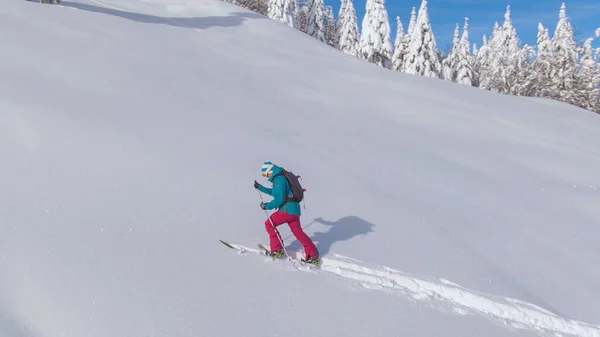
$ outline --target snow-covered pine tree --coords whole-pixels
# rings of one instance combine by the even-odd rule
[[[299,27],[296,18],[297,0],[270,0],[269,4],[268,13],[268,17],[274,20],[279,21],[291,27],[295,28]]]
[[[298,8],[296,18],[297,23],[298,27],[297,28],[301,31],[305,33],[307,33],[308,25],[308,13],[309,15],[307,4],[303,2],[302,3],[298,3]]]
[[[489,49],[487,36],[485,33],[482,38],[482,44],[480,48],[473,47],[473,71],[474,73],[473,84],[475,87],[480,87],[481,83],[484,79],[485,74],[484,70],[489,62]]]
[[[400,71],[402,72],[406,72],[408,59],[408,55],[410,44],[410,39],[416,25],[417,16],[417,12],[415,7],[412,7],[411,16],[409,23],[408,29],[404,35],[403,44],[404,42],[404,56],[402,68]]]
[[[559,21],[556,27],[552,41],[552,47],[554,54],[552,63],[550,76],[552,80],[552,86],[551,84],[553,98],[570,103],[575,99],[571,97],[575,83],[576,72],[578,65],[578,56],[577,47],[574,38],[574,31],[572,26],[566,13],[566,4],[562,3],[559,15]]]
[[[324,5],[323,0],[309,0],[308,5],[308,13],[307,34],[319,40],[320,41],[325,42],[325,24],[324,20],[325,16],[324,11]]]
[[[274,20],[282,22],[285,22],[284,6],[286,1],[284,0],[271,0],[269,1],[268,10],[268,17]]]
[[[408,35],[410,36],[413,32],[416,25],[417,20],[417,16],[416,7],[412,7],[411,16],[411,20],[410,18],[407,34]]]
[[[340,36],[338,45],[339,45],[338,49],[347,54],[358,57],[360,53],[360,34],[356,12],[353,2],[353,0],[344,0],[344,12],[340,16],[338,20],[338,24],[340,27]]]
[[[469,37],[468,28],[468,18],[465,18],[465,22],[461,39],[459,43],[458,53],[458,63],[456,69],[456,82],[460,84],[471,86],[473,85],[473,79],[474,75],[473,66],[473,55],[471,54]]]
[[[340,8],[338,14],[338,21],[339,23],[342,19],[346,10],[346,4],[348,0],[341,0]],[[336,29],[342,28],[341,27],[341,25],[337,24],[336,25]]]
[[[517,35],[516,29],[513,27],[510,13],[510,6],[507,6],[504,23],[501,28],[496,22],[492,38],[489,42],[485,63],[482,62],[480,87],[497,92],[518,95],[530,95],[530,85],[532,81],[531,74],[532,72],[528,61],[534,48],[526,46],[522,49],[520,47],[520,41]]]
[[[593,38],[590,38],[585,41],[581,58],[579,70],[577,74],[577,80],[575,88],[575,104],[586,109],[597,112],[600,112],[600,64],[598,64],[592,45]]]
[[[301,28],[300,27],[299,16],[300,18],[300,5],[299,0],[293,0],[291,3],[293,10],[290,11],[293,13],[294,21],[294,27],[297,29]]]
[[[393,49],[391,42],[391,29],[387,10],[385,7],[385,0],[367,0],[366,7],[366,11],[362,25],[362,33],[360,43],[361,58],[369,62],[385,68],[390,68]]]
[[[542,23],[538,23],[537,46],[537,56],[534,62],[533,67],[536,80],[532,87],[532,89],[536,96],[541,97],[551,97],[551,80],[550,76],[551,72],[553,54],[552,45],[548,29],[544,27]]]
[[[340,8],[338,14],[338,18],[336,22],[336,41],[338,42],[335,47],[339,49],[339,42],[341,38],[341,32],[342,24],[344,21],[345,9],[347,0],[341,0]]]
[[[506,79],[505,92],[512,95],[531,96],[536,95],[532,87],[537,84],[537,78],[533,68],[531,60],[535,55],[535,48],[526,44],[523,48],[519,48],[520,41],[514,28],[512,40],[517,41],[515,50],[510,59],[510,65],[506,74]]]
[[[404,64],[404,60],[407,50],[407,46],[405,42],[406,41],[405,36],[403,25],[399,16],[398,15],[397,20],[397,32],[394,45],[394,52],[392,56],[392,65],[391,69],[395,71],[402,71]]]
[[[477,43],[473,43],[472,52],[472,74],[473,72],[472,79],[472,83],[471,85],[475,87],[479,87],[479,72],[480,64],[479,53],[479,49],[477,45]]]
[[[456,77],[458,65],[458,52],[460,41],[460,33],[458,23],[456,25],[454,33],[453,44],[452,48],[446,57],[442,62],[442,78],[448,81],[456,82]]]
[[[496,83],[500,82],[501,70],[501,66],[500,61],[503,57],[504,51],[502,47],[501,41],[503,38],[503,31],[500,27],[498,22],[496,22],[493,31],[492,36],[480,51],[483,55],[481,61],[481,67],[480,88],[495,91],[497,86]]]
[[[414,28],[410,37],[410,41],[409,48],[406,60],[405,72],[412,74],[420,75],[430,77],[440,77],[441,71],[441,62],[439,61],[436,43],[432,30],[427,8],[427,0],[422,0],[422,2]]]
[[[327,6],[326,9],[325,35],[326,43],[331,46],[335,47],[338,43],[336,29],[336,22],[334,18],[332,6]]]

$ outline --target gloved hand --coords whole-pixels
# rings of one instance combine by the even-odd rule
[[[260,205],[261,209],[266,210],[266,203],[265,202],[261,202]]]
[[[254,188],[257,189],[258,189],[260,185],[255,179],[254,184]]]

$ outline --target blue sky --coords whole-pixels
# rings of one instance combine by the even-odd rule
[[[444,50],[451,44],[456,23],[458,23],[462,31],[465,16],[469,18],[469,30],[471,43],[476,43],[481,47],[483,34],[491,35],[495,22],[503,23],[506,6],[511,5],[511,16],[522,44],[536,45],[537,36],[537,27],[539,21],[547,28],[552,38],[558,19],[559,10],[563,1],[559,0],[517,0],[512,2],[504,0],[428,0],[428,9],[437,43],[439,48]],[[575,37],[583,41],[589,37],[594,37],[595,29],[600,27],[600,0],[570,0],[565,2],[571,23],[580,34]],[[408,28],[412,7],[416,7],[417,14],[422,0],[386,0],[386,6],[391,23],[392,33],[392,43],[395,36],[396,28],[396,16],[400,16],[405,30]],[[364,17],[366,0],[353,0],[356,8],[360,28]],[[325,0],[325,4],[333,7],[336,20],[339,10],[340,0]],[[600,47],[600,39],[596,38],[594,42],[594,47]]]

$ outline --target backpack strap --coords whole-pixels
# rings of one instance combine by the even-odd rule
[[[274,184],[274,182],[276,177],[281,176],[285,179],[287,180],[288,179],[284,176],[284,172],[286,171],[281,171],[281,172],[273,176],[272,180]],[[286,195],[286,196],[284,199],[284,203],[292,202],[294,201],[293,198],[290,197]],[[290,183],[288,180],[288,185],[289,187]],[[284,205],[284,207],[287,207],[287,205]],[[290,187],[290,191],[291,193],[291,189]]]

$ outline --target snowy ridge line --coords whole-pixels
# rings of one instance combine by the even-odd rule
[[[430,279],[418,278],[384,266],[368,265],[359,260],[333,253],[321,258],[321,271],[332,273],[343,279],[355,281],[364,288],[397,292],[407,295],[416,300],[427,300],[437,302],[442,302],[459,314],[477,314],[485,316],[492,320],[514,328],[542,332],[587,337],[600,337],[600,326],[561,317],[547,310],[533,304],[516,299],[477,292],[463,287],[443,279]],[[244,251],[262,254],[259,250],[235,244]]]
[[[182,22],[176,21],[176,18],[170,18],[164,17],[163,20],[172,24],[175,26],[189,28],[198,31],[200,31],[200,29],[195,28]],[[119,11],[130,13],[137,13],[131,11],[116,7],[103,3],[97,0],[86,0],[88,1],[104,7],[107,8]]]

